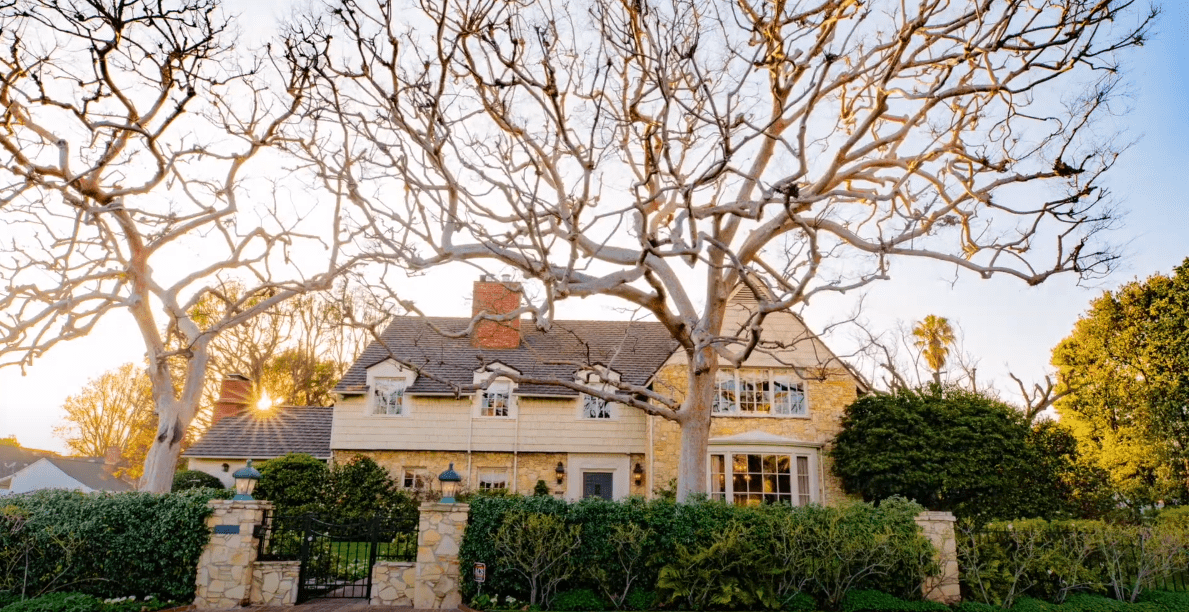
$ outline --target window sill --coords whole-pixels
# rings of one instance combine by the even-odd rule
[[[744,418],[779,419],[793,419],[808,420],[812,419],[812,414],[796,415],[765,414],[761,413],[727,412],[713,412],[711,417]]]
[[[377,413],[372,413],[368,415],[369,417],[384,418],[409,418],[410,414],[409,413],[399,414]]]

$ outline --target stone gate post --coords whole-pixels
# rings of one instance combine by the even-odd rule
[[[466,528],[470,506],[463,504],[425,503],[420,508],[419,532],[413,607],[417,609],[456,609],[461,602],[461,584],[459,562],[459,547]]]
[[[915,517],[915,521],[921,528],[924,535],[932,542],[937,555],[936,559],[941,569],[939,576],[929,578],[923,586],[923,595],[927,600],[950,604],[960,603],[961,597],[954,525],[956,519],[952,513],[944,512],[925,511]]]
[[[258,552],[258,540],[254,536],[255,526],[262,523],[265,513],[274,506],[269,502],[256,500],[248,501],[212,500],[208,503],[214,511],[206,522],[212,533],[211,538],[201,555],[197,565],[195,609],[224,609],[248,604],[252,579],[252,565]]]

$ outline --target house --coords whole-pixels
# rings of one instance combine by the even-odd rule
[[[114,471],[118,467],[119,449],[112,447],[105,457],[83,457],[69,458],[54,456],[45,456],[24,467],[10,476],[7,493],[17,494],[42,489],[65,489],[86,492],[100,491],[117,492],[129,491],[134,489],[133,485],[114,476]]]
[[[631,321],[555,321],[546,333],[518,320],[478,322],[468,335],[471,318],[399,317],[359,357],[337,386],[329,445],[335,460],[364,454],[390,470],[408,489],[435,485],[434,477],[452,463],[468,488],[530,493],[540,480],[561,498],[650,496],[677,478],[680,432],[677,424],[631,407],[607,403],[550,381],[586,379],[598,371],[604,380],[618,380],[679,395],[685,384],[685,360],[667,331],[659,323]],[[739,369],[721,368],[710,434],[707,481],[712,496],[740,502],[833,503],[845,498],[839,483],[829,473],[826,451],[839,429],[842,411],[863,389],[863,383],[793,313],[774,313],[763,325],[764,351],[756,351]],[[516,284],[486,276],[474,284],[473,312],[510,313],[520,306]],[[726,326],[741,325],[757,304],[754,294],[738,290],[731,299]]]
[[[248,459],[258,462],[291,453],[306,453],[324,461],[331,459],[330,440],[332,409],[327,407],[281,406],[260,410],[251,407],[252,382],[238,373],[223,378],[212,418],[212,425],[202,437],[182,454],[191,469],[217,476],[226,488],[234,485],[234,471],[246,466]]]
[[[8,493],[12,475],[44,457],[57,457],[56,453],[50,451],[26,448],[18,446],[6,445],[0,445],[0,494]]]

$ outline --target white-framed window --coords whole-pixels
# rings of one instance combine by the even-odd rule
[[[508,475],[507,470],[501,469],[480,469],[478,476],[478,486],[480,490],[506,490],[508,487]]]
[[[759,369],[725,369],[719,371],[712,411],[718,414],[796,416],[808,416],[808,407],[803,384],[792,377],[773,370]]]
[[[427,480],[426,476],[427,474],[426,469],[422,467],[407,467],[403,469],[402,484],[403,488],[413,490],[421,490],[425,489]]]
[[[372,393],[373,407],[372,414],[382,415],[405,416],[409,413],[405,395],[407,383],[406,379],[393,377],[379,377],[374,379]]]
[[[801,506],[819,501],[813,472],[817,457],[814,451],[750,451],[712,451],[710,458],[710,494],[712,498],[729,501],[737,505],[754,505],[779,503]]]
[[[581,397],[582,405],[582,419],[613,419],[612,411],[614,404],[603,399],[583,393]]]
[[[513,406],[512,384],[508,381],[492,381],[480,395],[479,415],[483,417],[510,417],[514,415]]]

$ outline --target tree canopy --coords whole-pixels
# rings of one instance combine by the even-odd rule
[[[290,25],[284,52],[294,67],[313,67],[305,136],[287,144],[319,172],[324,187],[360,213],[368,254],[407,271],[463,264],[497,274],[515,272],[525,282],[524,307],[497,320],[531,314],[534,325],[547,330],[561,300],[605,295],[664,324],[690,365],[684,387],[671,395],[603,379],[580,390],[676,421],[682,428],[678,499],[706,486],[707,441],[717,367],[736,367],[758,352],[779,353],[790,341],[762,336],[767,316],[802,306],[817,295],[849,291],[890,278],[900,258],[930,259],[985,277],[1004,274],[1034,285],[1064,272],[1092,276],[1108,270],[1117,253],[1096,236],[1112,219],[1111,196],[1099,184],[1126,142],[1094,127],[1119,88],[1121,51],[1142,43],[1153,14],[1122,18],[1133,6],[1126,1],[823,3],[700,0],[466,1],[332,0],[327,13],[299,15]],[[741,321],[727,322],[728,299],[743,284],[758,300]],[[392,284],[395,302],[418,313],[414,298]]]
[[[1142,505],[1158,501],[1189,503],[1189,258],[1167,275],[1158,274],[1141,281],[1130,282],[1097,298],[1075,325],[1073,332],[1054,348],[1052,362],[1058,369],[1060,391],[1068,393],[1054,404],[1063,422],[1070,424],[1088,461],[1108,472],[1113,485],[1128,503]]]
[[[103,456],[110,447],[118,447],[124,467],[120,467],[120,474],[133,478],[141,477],[145,457],[151,444],[157,421],[154,409],[151,386],[143,366],[133,363],[126,363],[90,379],[81,390],[64,401],[65,423],[55,428],[55,434],[64,440],[71,452],[85,456]]]
[[[1056,518],[1101,512],[1090,477],[1076,470],[1076,453],[1067,435],[1056,424],[1042,423],[1033,431],[1022,412],[998,400],[959,388],[932,385],[921,389],[901,389],[864,396],[848,407],[832,451],[833,469],[846,490],[873,502],[896,494],[915,500],[931,510],[953,511],[957,516],[981,519],[1037,517]],[[1090,508],[1084,514],[1080,506]]]

